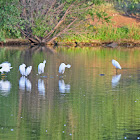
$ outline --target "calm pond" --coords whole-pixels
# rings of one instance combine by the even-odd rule
[[[62,48],[60,47],[54,50],[46,50],[43,46],[41,49],[35,48],[27,49],[27,47],[19,48],[7,48],[0,48],[0,63],[6,61],[10,62],[13,67],[9,73],[5,75],[0,75],[0,140],[31,140],[29,139],[38,140],[119,140],[126,139],[133,140],[140,139],[140,49],[130,49],[124,48],[120,49],[96,48]],[[24,63],[28,66],[32,65],[33,68],[31,74],[26,79],[21,76],[18,69],[20,64]],[[71,65],[71,69],[66,69],[63,78],[59,76],[58,71],[59,65],[63,62]],[[37,68],[39,63],[43,62],[43,60],[46,60],[45,74],[39,75],[38,74]],[[122,67],[122,70],[118,70],[117,73],[111,62],[112,58],[118,61]]]

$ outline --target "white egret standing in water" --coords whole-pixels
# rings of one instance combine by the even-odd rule
[[[10,72],[10,69],[14,68],[12,66],[11,68],[11,63],[7,62],[2,62],[4,63],[0,64],[0,67],[2,67],[0,70],[1,73],[6,72]]]
[[[44,71],[46,60],[44,60],[42,64],[41,62],[38,66],[38,74],[44,73]]]
[[[28,76],[31,72],[32,68],[32,66],[29,66],[28,68],[27,66],[25,73],[26,75],[24,76]]]
[[[0,70],[1,73],[6,72],[10,72],[10,69],[13,67],[2,67]]]
[[[0,70],[1,73],[6,72],[10,72],[10,69],[12,69],[11,64],[12,63],[6,62],[2,62],[4,63],[0,64],[0,67],[2,67]]]
[[[19,66],[19,70],[22,76],[25,76],[26,75],[25,70],[26,65],[23,63],[23,64]]]
[[[117,69],[121,69],[121,67],[119,63],[115,60],[113,58],[112,63],[113,65],[116,69],[116,75],[117,73]]]
[[[11,63],[7,62],[3,62],[1,65],[0,63],[0,67],[11,67]]]
[[[61,63],[59,67],[59,72],[60,74],[64,74],[65,70],[65,68],[70,68],[72,66],[69,64],[66,65],[65,63]]]
[[[113,58],[112,62],[113,66],[115,66],[116,69],[121,69],[121,67],[119,63],[115,60]]]
[[[25,69],[26,65],[24,64],[23,64],[19,66],[19,70],[22,76],[27,76],[31,73],[32,67],[33,66],[30,66],[26,68]]]

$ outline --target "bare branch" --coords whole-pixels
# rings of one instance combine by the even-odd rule
[[[54,40],[59,36],[67,31],[72,24],[78,19],[76,17],[69,25],[55,36],[51,39],[47,41],[48,43],[48,44],[52,42]]]
[[[47,16],[49,12],[52,8],[53,8],[56,3],[56,0],[54,0],[54,3],[53,1],[49,9],[46,14]]]
[[[71,9],[73,5],[72,3],[68,8],[65,13],[61,19],[54,28],[54,29],[50,31],[47,35],[47,36],[44,37],[45,40],[50,37],[53,33],[63,22],[69,12],[70,8]],[[47,32],[48,31],[44,32],[47,33]]]

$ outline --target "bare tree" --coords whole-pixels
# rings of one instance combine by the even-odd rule
[[[76,23],[76,25],[80,24],[86,20],[84,16],[85,16],[85,13],[91,10],[93,6],[93,3],[89,1],[84,0],[82,1],[78,1],[78,0],[70,2],[62,2],[62,0],[20,0],[19,9],[21,9],[21,21],[16,25],[24,36],[29,40],[34,43],[50,43],[54,41],[57,37],[62,35],[62,34],[67,32],[75,28],[74,24]]]

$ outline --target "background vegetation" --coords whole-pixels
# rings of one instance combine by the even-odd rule
[[[110,4],[116,10],[127,16],[130,16],[136,18],[139,16],[139,6],[140,8],[139,0],[114,0],[110,1],[100,0],[60,0],[58,1],[54,0],[50,2],[49,0],[45,1],[45,0],[40,1],[38,0],[35,1],[31,0],[24,1],[24,0],[8,0],[4,1],[0,1],[0,41],[4,41],[7,38],[26,38],[32,42],[41,43],[50,43],[57,39],[59,41],[70,41],[91,42],[94,40],[101,40],[105,41],[112,40],[128,39],[139,40],[140,38],[139,34],[140,28],[135,26],[129,27],[130,26],[116,27],[112,26],[112,23],[110,22],[111,16],[109,16],[105,10],[101,8],[103,4],[104,5]],[[97,20],[103,23],[102,25],[92,24],[88,21],[92,21]]]

